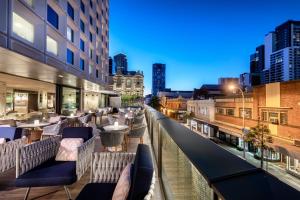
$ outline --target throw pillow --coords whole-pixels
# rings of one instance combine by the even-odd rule
[[[131,169],[132,165],[131,163],[127,165],[122,172],[118,181],[115,189],[113,195],[112,200],[126,200],[130,189],[131,183]]]
[[[77,161],[77,157],[78,147],[80,147],[83,143],[84,140],[81,138],[65,138],[61,140],[60,146],[55,160],[58,161]]]

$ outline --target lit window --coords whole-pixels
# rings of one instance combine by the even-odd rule
[[[91,75],[93,72],[93,66],[91,65],[89,65],[89,74]]]
[[[54,39],[49,36],[48,35],[46,39],[47,47],[47,51],[54,54],[55,55],[59,54],[58,53],[58,47],[57,43]]]
[[[72,42],[74,42],[74,31],[69,27],[67,27],[67,39]]]
[[[14,12],[13,13],[13,32],[20,37],[32,43],[34,42],[34,28],[33,24],[32,24]]]

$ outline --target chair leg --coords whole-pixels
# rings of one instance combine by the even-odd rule
[[[31,188],[30,186],[29,189],[28,187],[25,195],[24,200],[28,200],[26,199],[28,198]]]
[[[65,187],[64,185],[64,188],[68,197],[69,200],[72,200],[72,198],[69,190],[66,185]]]

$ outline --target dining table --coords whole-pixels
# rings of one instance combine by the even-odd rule
[[[108,125],[103,127],[105,131],[124,131],[130,128],[128,127],[130,126],[124,125]],[[125,136],[125,141],[124,139],[125,145],[125,149],[127,152],[127,145],[126,134]],[[108,151],[112,152],[114,151],[112,147],[108,147]],[[122,147],[118,147],[117,149],[116,147],[116,151],[122,151]]]
[[[43,131],[42,128],[48,126],[52,124],[53,123],[45,122],[41,122],[37,123],[24,123],[17,126],[18,128],[22,128],[27,129],[29,130],[28,141],[29,144],[36,141],[39,141],[41,137]]]

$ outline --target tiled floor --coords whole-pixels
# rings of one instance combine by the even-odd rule
[[[19,200],[23,199],[25,194],[26,190],[25,188],[18,188],[14,187],[15,173],[15,169],[12,169],[4,173],[0,174],[0,200]],[[43,200],[43,199],[56,200],[63,200],[68,198],[63,187],[41,187],[39,188],[32,188],[28,199]],[[78,194],[83,187],[89,180],[89,170],[81,179],[81,180],[68,187],[73,198],[74,200]],[[160,200],[164,198],[161,195],[161,191],[159,181],[157,178],[157,182],[155,188],[155,194],[152,200]],[[131,139],[128,148],[128,152],[135,152],[139,141],[139,139]],[[103,148],[101,144],[100,139],[97,139],[95,149],[95,151],[103,151]],[[151,144],[148,135],[147,131],[144,136],[144,144]]]

